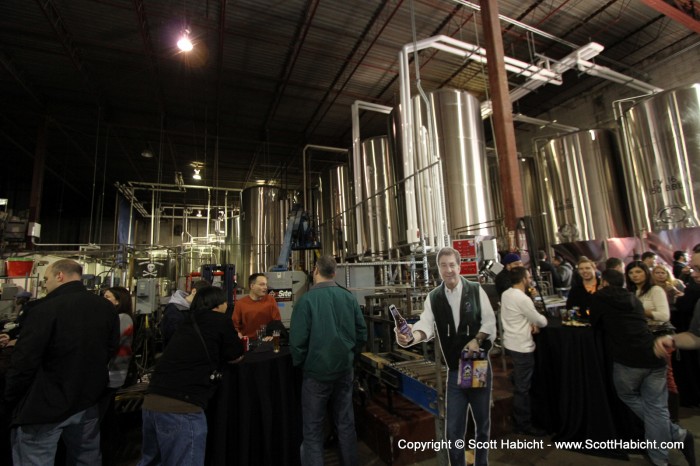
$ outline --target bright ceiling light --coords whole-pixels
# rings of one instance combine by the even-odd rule
[[[196,217],[200,217],[201,219],[202,215],[202,211],[200,210],[198,210],[196,216]]]
[[[191,40],[189,35],[190,33],[189,29],[185,29],[177,42],[177,45],[180,50],[184,52],[190,52],[193,48],[193,44]]]
[[[149,159],[154,157],[154,156],[153,152],[149,149],[145,149],[141,152],[141,156]]]
[[[201,180],[202,178],[200,174],[200,169],[195,168],[194,170],[193,179],[196,180]]]

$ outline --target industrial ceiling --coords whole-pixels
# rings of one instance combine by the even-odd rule
[[[178,171],[184,183],[238,189],[260,182],[274,182],[293,189],[300,189],[302,150],[306,144],[351,148],[351,105],[358,100],[394,107],[399,102],[398,53],[405,44],[440,34],[485,47],[478,2],[456,0],[4,0],[0,5],[0,149],[5,167],[0,197],[28,196],[36,154],[45,152],[43,212],[88,209],[100,195],[113,200],[115,182],[175,184]],[[594,62],[639,79],[645,64],[666,59],[700,43],[699,3],[694,1],[628,0],[499,0],[505,55],[531,63],[541,62],[543,56],[555,61],[593,40],[605,47]],[[486,101],[488,94],[485,65],[432,49],[418,52],[420,83],[426,91],[444,87],[466,89]],[[567,71],[561,86],[550,84],[515,102],[515,112],[535,117],[601,84],[601,79]],[[366,111],[361,116],[362,137],[386,133],[386,116]],[[195,48],[187,54],[176,49],[176,40],[188,28]],[[315,152],[311,168],[343,158],[340,154]],[[202,196],[190,188],[179,195],[184,204]],[[509,72],[511,89],[525,82],[522,76]],[[202,181],[192,180],[193,164],[201,167]],[[415,63],[411,62],[412,82],[416,80]],[[155,156],[141,157],[144,150]]]

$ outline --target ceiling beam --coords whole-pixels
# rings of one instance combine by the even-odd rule
[[[75,68],[79,73],[85,84],[94,96],[98,104],[102,104],[102,97],[82,58],[82,51],[74,44],[72,37],[65,24],[61,15],[52,0],[36,0],[41,9],[49,22],[61,44],[68,55]]]
[[[310,119],[308,124],[304,131],[306,138],[314,131],[323,120],[326,114],[341,94],[374,45],[375,45],[403,2],[403,0],[386,0],[378,6],[367,25],[357,39],[353,48],[348,54],[345,61],[329,86]],[[334,89],[341,80],[343,81],[338,90]],[[331,94],[335,96],[327,102]],[[354,67],[349,66],[354,62]],[[325,105],[325,111],[321,111]]]
[[[700,34],[700,22],[681,10],[661,0],[641,0],[644,4],[657,11],[663,14],[698,34]]]
[[[295,38],[292,42],[288,52],[281,72],[278,78],[278,83],[275,90],[262,127],[263,131],[268,128],[275,115],[280,102],[289,82],[297,60],[303,48],[308,33],[316,13],[320,0],[309,0],[304,10],[304,14],[300,16],[296,31]],[[262,134],[261,138],[266,140],[266,134]]]
[[[146,15],[144,4],[142,0],[133,0],[134,7],[136,12],[137,19],[146,57],[150,65],[149,68],[155,89],[160,113],[165,113],[164,102],[164,95],[160,78],[160,73],[156,54],[153,48],[148,19]]]

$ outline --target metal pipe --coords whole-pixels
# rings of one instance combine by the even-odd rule
[[[357,100],[351,105],[352,125],[352,170],[355,189],[354,190],[355,204],[354,206],[355,214],[356,236],[357,242],[355,250],[358,255],[364,252],[362,246],[363,215],[361,211],[362,199],[362,192],[361,188],[363,179],[361,168],[361,134],[359,114],[361,109],[387,114],[390,114],[393,109],[390,107],[378,104]]]
[[[206,238],[209,238],[210,221],[211,197],[211,191],[212,190],[208,189],[207,208],[206,232]]]
[[[578,70],[584,72],[592,76],[599,77],[624,85],[643,92],[656,93],[663,91],[664,89],[630,77],[606,67],[584,60],[579,60],[577,63]]]
[[[150,236],[150,244],[154,244],[154,234],[155,212],[155,195],[156,191],[152,190],[151,192],[152,196],[151,215]]]
[[[128,185],[134,189],[138,187],[144,189],[151,189],[160,190],[156,188],[165,188],[174,189],[178,192],[182,192],[182,189],[177,189],[180,187],[188,189],[203,189],[219,191],[241,192],[243,189],[233,188],[223,188],[210,186],[194,185],[181,185],[162,183],[151,183],[143,182],[127,181]]]
[[[577,45],[541,30],[533,27],[521,22],[503,15],[499,14],[498,18],[503,21],[528,31],[572,48],[577,48]],[[454,2],[462,5],[479,12],[481,11],[481,7],[474,3],[464,0],[451,0]]]
[[[581,128],[561,124],[556,122],[531,117],[521,114],[513,114],[513,120],[534,125],[539,126],[552,127],[550,128],[571,132],[577,131]]]
[[[346,153],[347,155],[348,150],[344,148],[340,148],[336,147],[308,144],[304,146],[302,153],[302,163],[303,185],[303,210],[306,211],[308,210],[307,199],[307,166],[306,168],[307,161],[306,154],[308,149],[314,149],[326,151],[331,152]]]
[[[130,204],[129,220],[128,233],[127,244],[130,245],[132,244],[132,233],[133,215],[134,199],[132,196]]]

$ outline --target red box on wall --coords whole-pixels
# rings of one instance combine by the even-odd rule
[[[463,259],[472,258],[476,258],[476,244],[474,240],[452,240],[452,247],[458,251]]]
[[[463,275],[477,275],[478,271],[478,265],[476,261],[462,261],[460,265],[460,274]]]

